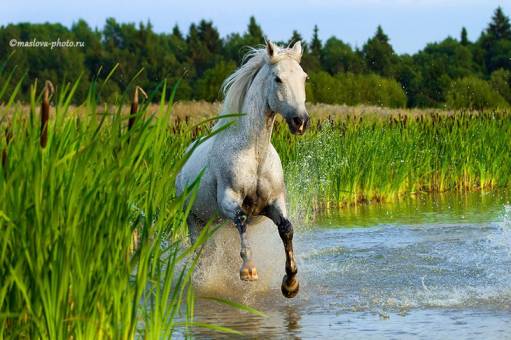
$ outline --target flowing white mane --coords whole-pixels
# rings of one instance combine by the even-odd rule
[[[223,107],[222,114],[241,113],[244,99],[253,79],[262,67],[267,64],[274,64],[285,58],[291,58],[300,62],[301,52],[299,56],[293,48],[281,48],[272,44],[274,51],[273,56],[270,57],[266,48],[251,48],[247,54],[243,57],[243,62],[241,66],[222,83],[222,91],[225,97]]]
[[[242,66],[239,68],[224,81],[222,85],[222,91],[224,95],[224,102],[222,112],[222,114],[241,113],[244,99],[252,81],[258,72],[265,64],[269,63],[269,58],[265,48],[257,49],[253,48],[244,56]]]

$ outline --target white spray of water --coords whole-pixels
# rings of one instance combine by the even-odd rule
[[[511,205],[504,205],[504,212],[502,220],[499,224],[497,231],[493,236],[492,234],[490,240],[497,245],[498,245],[507,250],[508,255],[511,257]]]
[[[247,282],[241,281],[239,277],[239,270],[242,263],[240,255],[240,241],[238,232],[234,226],[228,225],[219,229],[209,241],[202,256],[194,277],[194,282],[199,296],[214,296],[253,305],[261,295],[280,293],[280,286],[285,266],[285,259],[282,242],[279,237],[277,227],[267,219],[262,219],[256,223],[248,226],[248,235],[252,250],[253,258],[259,277],[259,281]]]

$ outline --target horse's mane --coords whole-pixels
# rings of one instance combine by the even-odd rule
[[[224,101],[222,114],[241,113],[244,99],[253,79],[262,67],[269,62],[269,58],[265,48],[250,48],[250,50],[244,55],[242,64],[235,72],[225,79],[222,85],[222,90],[224,97]]]
[[[285,58],[293,58],[300,61],[300,56],[295,55],[294,51],[290,48],[283,48],[273,45],[275,49],[273,57],[270,58],[266,48],[250,48],[243,58],[242,65],[222,83],[222,91],[225,97],[223,107],[222,114],[241,113],[244,100],[247,92],[253,80],[261,68],[267,64],[273,64]]]

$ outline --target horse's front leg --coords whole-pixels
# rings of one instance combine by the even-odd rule
[[[293,227],[290,221],[287,219],[286,214],[285,202],[283,196],[281,198],[272,203],[265,208],[262,213],[263,215],[268,217],[277,225],[280,236],[283,242],[286,258],[286,263],[285,267],[286,275],[284,275],[281,290],[283,295],[288,298],[292,298],[297,295],[299,288],[299,283],[296,277],[297,272],[297,268],[293,250]]]
[[[241,246],[240,253],[243,263],[240,269],[240,279],[246,281],[253,281],[258,280],[258,276],[256,268],[252,260],[252,251],[247,236],[247,214],[241,209],[242,201],[241,196],[232,190],[224,190],[219,198],[221,210],[224,216],[230,219],[235,223],[240,235],[240,244]]]

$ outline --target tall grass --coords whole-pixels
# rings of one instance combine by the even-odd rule
[[[310,213],[318,210],[342,207],[346,205],[366,203],[370,201],[393,201],[405,195],[416,195],[425,193],[450,191],[463,192],[509,188],[511,183],[511,115],[505,112],[458,113],[448,115],[409,115],[349,116],[339,120],[317,121],[304,137],[290,136],[284,124],[277,124],[273,138],[273,142],[282,157],[292,211]]]
[[[193,327],[193,292],[190,288],[192,271],[197,259],[193,248],[183,247],[182,239],[185,234],[185,197],[194,193],[195,184],[181,197],[174,196],[174,178],[182,163],[183,137],[170,133],[168,126],[171,104],[165,102],[166,87],[156,115],[152,119],[138,119],[128,133],[126,118],[114,111],[98,115],[93,86],[85,106],[85,115],[68,115],[69,104],[77,84],[63,88],[55,98],[55,117],[48,122],[46,147],[41,147],[39,142],[40,126],[36,118],[38,99],[33,88],[30,116],[20,114],[20,108],[13,105],[15,92],[2,108],[1,125],[9,125],[10,142],[1,136],[0,149],[5,151],[5,161],[0,173],[0,338],[101,339],[129,339],[138,335],[147,338],[169,337],[179,327]],[[206,227],[199,243],[208,236]],[[141,109],[140,118],[146,113]]]

